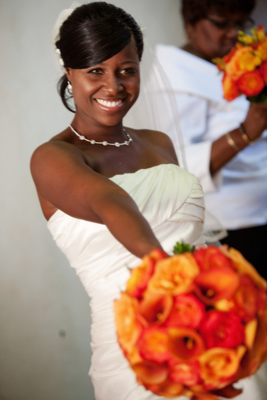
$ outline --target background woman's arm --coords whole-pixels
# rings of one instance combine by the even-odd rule
[[[248,146],[248,142],[242,138],[242,134],[239,128],[228,132],[212,143],[211,151],[210,166],[210,171],[212,175],[220,169],[235,156],[238,152],[243,150],[244,148]],[[251,141],[257,139],[267,127],[267,104],[251,104],[249,109],[245,120],[243,124],[247,137]]]

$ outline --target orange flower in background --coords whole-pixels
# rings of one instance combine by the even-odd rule
[[[261,64],[260,68],[260,72],[262,76],[265,83],[266,85],[267,83],[267,61],[265,61],[265,62]]]
[[[202,302],[199,301],[194,295],[190,294],[183,295],[179,295],[174,297],[174,303],[171,311],[165,323],[166,326],[179,327],[198,328],[204,316],[205,312],[205,308]]]
[[[222,83],[224,95],[223,96],[225,100],[230,101],[231,101],[238,97],[241,93],[237,85],[236,81],[232,79],[229,75],[225,74],[224,74]]]
[[[187,252],[178,256],[174,256],[165,260],[159,261],[156,266],[154,275],[151,278],[148,285],[148,291],[176,295],[182,293],[187,293],[192,289],[192,285],[194,277],[198,275],[199,269],[191,253]]]
[[[124,350],[129,351],[136,342],[141,332],[141,324],[137,317],[138,304],[137,300],[130,297],[126,294],[122,293],[120,299],[115,301],[114,306],[115,320],[119,342]]]
[[[238,346],[244,342],[245,336],[244,325],[241,323],[241,319],[237,315],[232,312],[223,312],[211,310],[206,315],[201,325],[200,330],[201,335],[204,340],[205,344],[208,349],[216,347],[227,348],[233,348]]]
[[[208,246],[196,250],[183,243],[177,243],[173,250],[179,255],[165,258],[167,254],[155,251],[143,258],[141,265],[132,271],[127,289],[114,304],[115,322],[119,344],[135,375],[138,383],[157,395],[173,399],[184,396],[194,400],[218,400],[217,396],[232,398],[240,394],[241,389],[235,389],[232,385],[239,380],[254,374],[267,358],[267,305],[266,282],[240,252],[225,245],[220,248]]]
[[[238,87],[241,92],[247,96],[250,97],[258,95],[263,89],[265,87],[265,83],[261,74],[258,70],[256,70],[252,72],[247,72],[241,76],[237,82]]]
[[[265,34],[263,25],[251,30],[251,35],[240,31],[236,45],[224,58],[217,58],[213,60],[219,70],[224,72],[222,83],[224,98],[228,101],[232,101],[243,93],[250,102],[267,102],[267,92],[266,88],[267,82],[267,75],[265,63],[267,62],[267,35]]]
[[[252,48],[253,47],[243,47],[239,49],[238,49],[230,59],[226,66],[225,71],[233,80],[237,80],[246,72],[255,70],[255,68],[261,64],[261,58],[255,54]]]
[[[263,61],[266,61],[267,59],[267,40],[266,36],[262,42],[263,43],[258,44],[255,50],[255,54]]]

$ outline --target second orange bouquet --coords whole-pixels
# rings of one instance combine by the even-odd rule
[[[238,42],[229,54],[222,58],[217,58],[213,60],[219,70],[224,72],[223,79],[223,86],[224,98],[229,101],[231,101],[238,97],[239,95],[244,94],[250,102],[259,103],[263,103],[267,102],[267,35],[265,34],[263,25],[251,30],[251,35],[246,34],[243,32],[239,32]]]
[[[180,254],[169,257],[163,251],[155,250],[143,258],[141,265],[133,269],[126,288],[114,305],[115,321],[119,344],[132,369],[136,373],[137,382],[155,394],[169,398],[175,398],[185,395],[193,400],[216,400],[217,396],[234,397],[242,392],[231,385],[243,378],[254,374],[267,357],[267,311],[266,282],[244,258],[239,252],[231,248],[210,246],[190,252],[190,246],[177,244]]]

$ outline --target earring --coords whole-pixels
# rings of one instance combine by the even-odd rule
[[[67,89],[70,95],[72,95],[72,86],[70,82],[68,81],[67,85]]]

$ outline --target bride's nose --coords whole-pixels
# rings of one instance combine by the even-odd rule
[[[106,76],[106,77],[103,88],[107,93],[111,94],[115,94],[123,90],[124,89],[121,78],[118,76],[114,74],[110,74]]]

